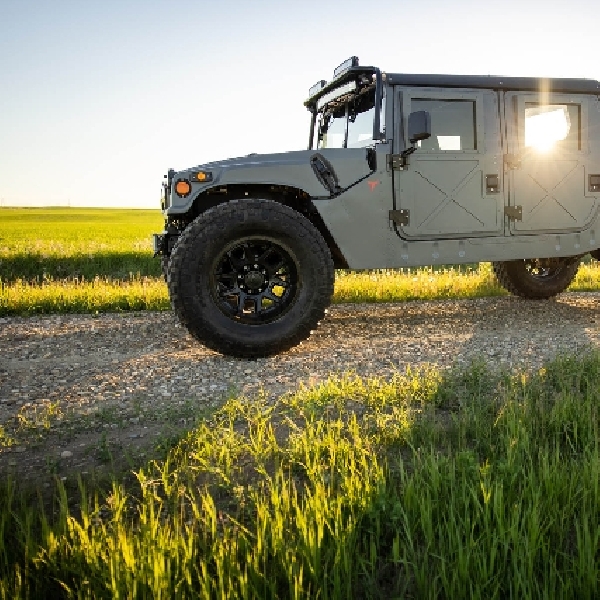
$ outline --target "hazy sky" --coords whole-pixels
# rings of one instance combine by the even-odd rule
[[[304,149],[308,139],[309,115],[302,103],[310,86],[320,79],[331,79],[334,67],[351,55],[359,56],[361,64],[372,64],[391,72],[519,75],[600,78],[597,33],[600,16],[597,0],[542,1],[532,0],[424,0],[364,1],[203,0],[0,0],[0,205],[65,204],[91,206],[158,207],[162,177],[169,167],[181,169],[212,160],[258,152]]]

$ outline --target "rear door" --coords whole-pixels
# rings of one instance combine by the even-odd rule
[[[508,153],[505,158],[509,196],[509,232],[514,235],[531,233],[564,232],[583,229],[593,220],[596,212],[598,194],[590,191],[586,177],[589,172],[590,153],[588,135],[588,102],[590,97],[586,95],[520,92],[507,92],[504,99],[508,138]]]
[[[504,189],[498,96],[495,92],[485,90],[420,88],[401,88],[396,91],[395,114],[401,114],[394,137],[407,143],[405,134],[408,116],[411,112],[426,110],[431,114],[432,136],[427,140],[422,141],[404,169],[394,173],[396,208],[400,208],[408,223],[396,227],[402,238],[420,239],[472,237],[503,234]]]

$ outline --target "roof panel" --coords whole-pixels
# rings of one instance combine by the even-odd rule
[[[600,82],[590,79],[512,77],[492,76],[458,75],[426,74],[406,74],[386,73],[388,84],[425,87],[446,87],[479,88],[506,90],[539,91],[541,89],[557,92],[594,94],[600,94]]]

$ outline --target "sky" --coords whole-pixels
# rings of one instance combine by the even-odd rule
[[[162,177],[170,167],[182,169],[215,160],[252,153],[300,150],[307,146],[310,118],[303,104],[310,87],[320,79],[331,80],[334,67],[350,56],[388,72],[473,74],[515,76],[576,77],[600,79],[597,34],[600,11],[596,0],[543,1],[533,0],[394,0],[364,1],[265,0],[0,0],[0,206],[93,206],[159,208]]]

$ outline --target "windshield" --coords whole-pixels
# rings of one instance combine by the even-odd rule
[[[350,94],[334,100],[322,107],[317,116],[315,136],[317,140],[317,148],[354,148],[365,147],[373,144],[373,127],[375,111],[375,96],[374,85],[367,89],[363,89],[359,94]]]

